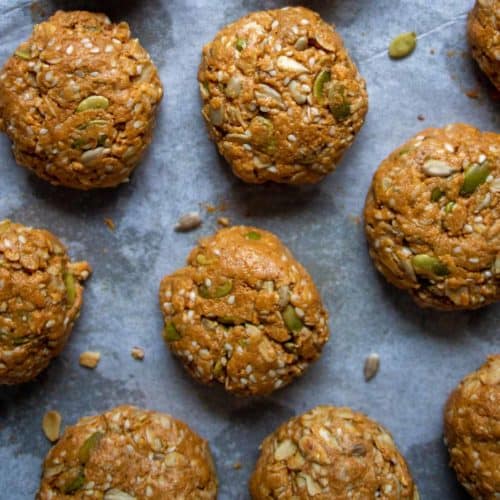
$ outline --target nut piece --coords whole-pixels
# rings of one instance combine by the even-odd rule
[[[264,440],[260,447],[260,455],[250,480],[250,495],[253,500],[265,500],[273,498],[325,500],[351,498],[381,498],[407,500],[418,500],[418,492],[407,465],[387,430],[364,415],[345,408],[319,406],[302,415],[295,417],[284,423]]]
[[[222,229],[212,236],[202,239],[189,255],[187,266],[164,278],[160,284],[159,299],[165,323],[163,337],[171,351],[178,357],[192,376],[204,384],[222,383],[227,391],[241,395],[267,394],[286,385],[303,373],[310,364],[319,357],[329,335],[326,312],[311,277],[276,236],[264,230],[241,225]]]
[[[61,423],[62,420],[59,412],[53,410],[45,413],[42,423],[42,428],[45,435],[49,441],[54,442],[59,439]]]
[[[102,355],[98,352],[90,351],[86,351],[82,353],[81,353],[79,358],[79,362],[81,366],[91,369],[97,368],[96,367],[100,361]]]
[[[197,228],[201,226],[202,220],[198,212],[194,211],[193,212],[189,212],[181,216],[177,222],[174,229],[179,232],[185,232],[190,231]]]
[[[67,495],[73,495],[77,498],[86,498],[91,491],[91,497],[108,500],[159,499],[215,500],[217,496],[217,477],[208,444],[184,423],[166,414],[145,410],[130,406],[120,406],[100,415],[84,418],[66,430],[58,442],[49,452],[45,458],[40,486],[36,496],[37,500],[63,499]]]
[[[365,360],[364,367],[363,371],[365,380],[367,382],[373,379],[377,375],[380,365],[380,356],[376,353],[371,353]]]
[[[415,32],[406,32],[408,33],[403,33],[395,37],[390,43],[388,51],[391,58],[398,59],[406,57],[409,55],[415,50],[417,42],[417,36]]]
[[[131,355],[134,359],[139,360],[143,360],[145,356],[144,350],[142,348],[138,347],[134,347],[131,351]]]
[[[500,419],[500,354],[489,355],[485,363],[477,370],[466,376],[451,394],[447,402],[444,414],[444,420],[445,442],[448,446],[451,466],[455,469],[458,479],[473,498],[493,499],[500,490],[499,444],[500,434],[498,423]]]

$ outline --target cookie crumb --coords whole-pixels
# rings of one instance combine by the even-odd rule
[[[104,218],[104,221],[106,225],[110,231],[114,231],[116,227],[115,223],[114,222],[111,218]]]
[[[242,467],[242,465],[240,461],[237,461],[233,463],[232,467],[236,470],[240,470]]]
[[[142,348],[138,347],[134,347],[131,351],[131,356],[136,360],[143,360],[145,356],[144,350]]]
[[[417,118],[419,121],[423,121],[425,120],[425,116],[421,114],[420,113],[417,117]]]
[[[201,226],[202,220],[198,212],[194,211],[185,214],[181,216],[174,227],[175,231],[180,232],[187,232],[195,229]]]
[[[219,225],[220,225],[224,227],[228,227],[230,224],[230,220],[226,217],[219,217],[217,221]]]
[[[42,429],[45,435],[49,441],[54,442],[58,440],[60,435],[60,430],[62,418],[59,412],[54,410],[46,412],[43,418],[42,425]]]
[[[80,365],[87,368],[92,369],[97,368],[95,367],[99,364],[101,357],[101,356],[100,352],[90,351],[86,351],[82,353],[81,354],[79,360]]]
[[[480,93],[478,89],[476,88],[472,89],[471,89],[465,92],[465,95],[471,99],[479,99]]]

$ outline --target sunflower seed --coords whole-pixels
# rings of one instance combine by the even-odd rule
[[[193,211],[185,214],[180,217],[177,222],[174,228],[176,232],[185,232],[190,231],[197,228],[201,226],[202,220],[198,212]]]
[[[45,435],[49,441],[54,442],[58,440],[60,435],[61,420],[61,416],[59,412],[55,411],[49,411],[44,414],[42,424],[42,428]]]
[[[436,160],[429,160],[423,164],[422,170],[429,176],[447,177],[457,171],[444,161]]]
[[[279,56],[277,60],[277,66],[280,70],[287,71],[300,74],[301,73],[305,73],[309,72],[308,68],[294,59],[286,56]]]
[[[367,382],[374,378],[377,374],[380,364],[380,356],[376,353],[370,353],[365,360],[364,367],[363,371],[365,380]]]

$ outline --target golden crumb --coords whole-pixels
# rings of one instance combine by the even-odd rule
[[[80,355],[79,362],[81,366],[91,369],[94,369],[99,363],[101,358],[101,354],[99,352],[89,351],[85,351]]]
[[[104,222],[108,228],[112,231],[114,231],[116,227],[116,226],[114,222],[111,218],[104,218]]]
[[[144,350],[142,348],[138,347],[134,347],[131,351],[131,356],[136,360],[143,360],[145,356]]]

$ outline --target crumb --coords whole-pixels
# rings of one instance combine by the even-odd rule
[[[138,347],[134,347],[131,351],[131,356],[136,360],[143,360],[145,355],[144,351],[142,348]]]
[[[81,366],[91,369],[93,369],[99,364],[101,356],[100,352],[86,351],[80,355],[79,362]]]
[[[351,214],[350,213],[349,218],[355,225],[359,225],[361,221],[361,217],[358,215],[353,215]]]
[[[420,113],[417,117],[417,118],[419,121],[423,121],[425,120],[425,116],[421,114]]]
[[[217,221],[220,226],[226,227],[230,225],[230,220],[226,217],[219,217]]]
[[[115,223],[114,222],[111,218],[104,218],[104,221],[107,227],[112,231],[114,231],[116,227]]]
[[[465,95],[471,99],[478,99],[480,95],[479,91],[476,87],[475,89],[471,89],[465,92]]]
[[[238,470],[242,468],[242,466],[241,462],[237,461],[235,462],[234,462],[232,466],[234,468],[232,469]]]
[[[45,435],[49,441],[54,442],[58,440],[60,435],[60,430],[62,418],[59,412],[54,410],[52,410],[45,413],[42,423],[42,429]]]
[[[456,51],[454,50],[449,50],[448,52],[447,50],[446,56],[450,58],[455,56],[456,55]]]
[[[223,212],[227,210],[227,203],[223,201],[216,205],[215,205],[211,203],[206,203],[202,204],[202,205],[208,213]]]
[[[431,48],[430,50],[430,54],[433,55],[435,54],[435,49]]]

